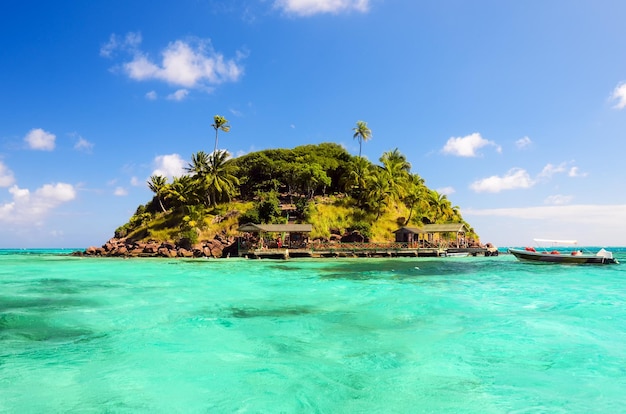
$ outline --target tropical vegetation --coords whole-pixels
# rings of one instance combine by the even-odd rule
[[[329,237],[331,233],[358,230],[375,241],[387,241],[393,239],[392,231],[401,226],[420,226],[424,224],[458,222],[465,223],[471,237],[474,231],[462,218],[458,207],[452,205],[447,196],[427,187],[423,179],[412,171],[412,166],[397,148],[382,154],[376,164],[361,156],[359,145],[359,156],[352,156],[343,146],[333,143],[300,146],[290,149],[268,149],[233,158],[228,150],[218,150],[218,131],[228,132],[230,128],[226,119],[216,114],[212,126],[216,131],[214,149],[211,154],[200,151],[192,155],[185,174],[170,181],[164,176],[155,175],[149,178],[148,186],[154,195],[151,201],[140,207],[130,221],[116,230],[116,237],[176,239],[187,238],[194,242],[200,237],[210,237],[220,232],[228,236],[235,235],[237,226],[246,222],[269,223],[283,223],[288,220],[313,223],[313,237]],[[354,134],[360,143],[371,138],[371,132],[364,121],[358,121]]]

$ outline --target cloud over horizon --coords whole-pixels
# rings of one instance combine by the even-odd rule
[[[535,183],[526,170],[519,168],[510,169],[503,177],[495,175],[476,181],[470,185],[470,188],[476,192],[485,192],[496,193],[504,190],[521,189],[531,188]]]
[[[76,198],[76,190],[73,185],[65,183],[57,183],[55,184],[46,184],[32,192],[28,189],[19,188],[16,184],[10,187],[8,191],[12,197],[12,201],[0,205],[0,222],[19,224],[31,224],[40,225],[45,217],[55,208],[62,204],[72,200]]]

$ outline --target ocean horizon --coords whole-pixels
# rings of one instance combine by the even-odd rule
[[[521,263],[508,253],[496,257],[300,259],[289,260],[120,258],[73,257],[68,254],[77,249],[0,249],[0,412],[128,412],[355,413],[376,412],[397,413],[626,412],[626,306],[625,265],[554,265]],[[626,248],[611,249],[618,260],[626,263]]]

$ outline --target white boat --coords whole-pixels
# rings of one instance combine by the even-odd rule
[[[544,245],[544,247],[535,248],[536,247],[527,247],[523,249],[508,249],[509,253],[513,254],[519,260],[524,261],[550,263],[575,264],[618,264],[619,262],[614,258],[612,253],[603,248],[595,253],[583,250],[577,246],[577,240],[572,240],[533,239],[535,242]],[[550,245],[550,247],[545,247],[546,245]]]

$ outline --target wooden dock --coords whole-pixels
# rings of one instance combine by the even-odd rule
[[[465,254],[473,256],[497,256],[497,250],[484,248],[455,248],[431,247],[425,248],[411,247],[404,243],[338,243],[336,244],[320,244],[294,248],[260,248],[245,249],[239,248],[239,257],[262,259],[317,258],[342,257],[442,257]]]

